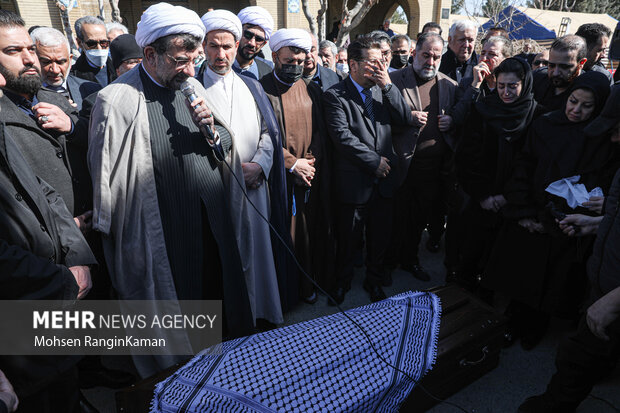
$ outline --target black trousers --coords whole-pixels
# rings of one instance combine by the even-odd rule
[[[620,319],[616,319],[607,329],[607,335],[611,337],[609,341],[602,340],[592,334],[588,327],[584,316],[580,321],[577,332],[563,340],[559,346],[556,358],[556,371],[547,387],[547,393],[556,402],[577,407],[588,395],[598,380],[608,373],[620,356]]]
[[[418,256],[418,250],[423,231],[428,224],[434,225],[436,232],[433,234],[438,240],[441,236],[441,232],[437,231],[437,226],[443,231],[443,214],[445,210],[442,206],[444,201],[444,188],[442,182],[441,171],[438,166],[432,169],[420,169],[411,165],[406,179],[396,195],[394,211],[396,226],[395,224],[389,253],[388,262],[394,266],[399,263],[404,266],[409,266],[419,263]]]
[[[16,412],[19,413],[79,413],[79,404],[80,394],[79,390],[77,368],[73,367],[61,375],[50,384],[39,392],[27,397],[19,397],[19,406]]]
[[[360,205],[341,203],[338,208],[337,233],[338,249],[337,247],[336,283],[335,288],[341,288],[348,289],[354,274],[354,262],[355,256],[365,231],[366,243],[366,276],[369,283],[378,286],[387,275],[384,265],[385,256],[391,236],[393,205],[392,198],[385,198],[380,195],[376,187],[371,197],[367,203]]]

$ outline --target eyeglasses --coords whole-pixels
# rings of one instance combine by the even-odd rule
[[[104,40],[98,40],[100,41],[94,40],[88,40],[84,42],[87,47],[91,49],[99,45],[103,48],[108,48],[110,43],[110,41],[106,39]]]
[[[183,58],[177,58],[173,57],[166,53],[166,56],[175,63],[177,69],[183,68],[187,67],[190,63],[194,64],[194,60],[193,59]]]
[[[254,37],[256,40],[256,42],[261,43],[265,42],[266,38],[255,34],[248,30],[245,30],[243,33],[244,38],[249,41],[250,39],[251,41]]]
[[[538,66],[546,66],[548,65],[548,61],[544,60],[534,60],[533,65]]]

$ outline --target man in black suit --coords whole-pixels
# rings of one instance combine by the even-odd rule
[[[22,19],[13,13],[0,10],[0,126],[0,300],[21,299],[73,300],[84,298],[91,286],[89,265],[97,263],[73,218],[60,196],[59,192],[73,203],[70,174],[66,167],[62,134],[71,130],[73,120],[60,108],[45,101],[47,97],[72,109],[65,99],[53,92],[40,90],[41,78],[34,47]],[[20,400],[19,412],[77,412],[79,408],[79,393],[75,365],[78,359],[73,356],[1,356],[0,366],[14,385]],[[0,380],[0,392],[7,389],[4,380]]]
[[[446,52],[443,56],[439,70],[440,72],[449,76],[458,83],[462,78],[473,76],[473,67],[478,64],[478,58],[474,50],[476,38],[477,28],[474,22],[467,20],[459,20],[450,27],[448,38],[448,48]]]
[[[412,113],[397,88],[392,85],[386,65],[383,61],[379,43],[368,37],[362,37],[354,41],[348,48],[350,76],[324,93],[324,112],[329,133],[335,147],[333,177],[333,182],[338,199],[337,237],[339,241],[337,256],[337,277],[334,288],[335,301],[341,303],[353,277],[353,264],[356,248],[360,243],[364,226],[366,227],[367,271],[364,287],[370,294],[371,301],[378,301],[386,297],[380,285],[388,280],[383,261],[391,233],[392,198],[398,184],[398,177],[394,170],[399,160],[393,146],[391,125],[413,125]]]
[[[77,77],[90,81],[99,83],[103,88],[114,80],[116,76],[111,60],[108,54],[110,42],[108,39],[105,23],[99,18],[92,16],[85,16],[76,20],[74,25],[78,44],[82,53],[77,60],[71,69],[71,73]]]
[[[335,72],[326,67],[324,67],[319,63],[319,48],[317,39],[314,34],[310,33],[312,40],[312,47],[310,52],[306,56],[303,73],[303,78],[307,85],[311,81],[313,81],[319,85],[323,91],[325,91],[342,80]]]

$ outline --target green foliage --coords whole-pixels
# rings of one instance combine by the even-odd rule
[[[403,9],[399,5],[391,17],[390,19],[391,23],[398,24],[407,24],[408,22],[406,15]]]

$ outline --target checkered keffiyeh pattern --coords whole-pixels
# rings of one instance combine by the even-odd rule
[[[416,384],[384,363],[372,349],[361,331],[340,313],[332,315],[222,343],[222,352],[214,355],[205,350],[170,377],[156,386],[151,412],[395,412]],[[373,304],[347,311],[348,315],[359,323],[370,337],[377,351],[387,360],[417,381],[431,368],[435,360],[436,344],[441,310],[438,297],[429,293],[407,292]]]

